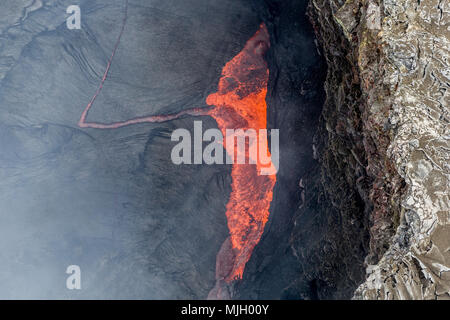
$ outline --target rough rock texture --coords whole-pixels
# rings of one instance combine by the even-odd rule
[[[356,290],[355,299],[439,299],[450,298],[450,276],[449,151],[449,122],[448,107],[449,97],[450,3],[445,0],[410,1],[406,0],[393,1],[357,0],[340,1],[328,0],[312,0],[311,13],[317,33],[325,49],[328,64],[331,71],[327,80],[327,102],[323,113],[328,133],[328,145],[325,149],[325,157],[332,150],[337,162],[347,168],[355,169],[357,179],[356,184],[370,220],[370,249],[367,258],[367,280]],[[325,175],[333,176],[332,167],[328,167],[322,153],[321,160]],[[327,195],[334,193],[335,184],[331,184]]]
[[[237,298],[263,299],[336,299],[351,298],[356,287],[364,280],[364,259],[368,252],[369,233],[368,228],[369,222],[364,210],[364,201],[358,193],[355,174],[358,164],[350,150],[345,149],[346,138],[336,141],[328,138],[325,119],[320,118],[325,95],[323,91],[326,69],[320,66],[325,64],[314,43],[314,32],[306,14],[308,1],[298,0],[266,1],[267,6],[260,9],[270,32],[272,41],[267,57],[270,72],[268,103],[273,112],[269,119],[273,127],[280,128],[280,134],[290,137],[280,149],[280,168],[269,220],[265,233],[247,265],[242,282],[237,285]],[[330,69],[328,73],[329,82],[334,77],[339,80],[352,68],[349,63],[340,66],[344,71]],[[334,119],[337,113],[330,97],[326,103],[323,113]],[[340,161],[342,156],[339,152],[346,152],[350,165]],[[332,91],[331,84],[325,91]],[[318,126],[321,134],[315,134]],[[355,100],[359,93],[355,90]],[[330,147],[333,142],[337,148]]]

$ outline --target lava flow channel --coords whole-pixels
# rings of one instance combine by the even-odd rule
[[[149,116],[136,118],[124,121],[109,123],[87,122],[88,113],[102,89],[106,80],[114,57],[124,31],[127,18],[128,0],[125,0],[125,13],[121,30],[107,65],[99,86],[96,92],[82,113],[78,125],[84,128],[113,129],[140,123],[149,123],[170,121],[185,115],[196,116],[209,115],[215,119],[224,136],[227,129],[254,129],[258,133],[260,129],[267,129],[267,106],[265,101],[269,72],[264,55],[270,45],[268,32],[264,23],[252,38],[248,40],[243,50],[224,66],[217,92],[209,95],[206,100],[210,108],[193,108],[174,114]],[[216,271],[216,280],[228,282],[242,277],[245,266],[249,259],[254,248],[260,239],[269,216],[269,210],[273,195],[273,190],[276,180],[276,174],[260,175],[261,169],[269,167],[274,168],[272,164],[262,163],[258,158],[255,164],[249,164],[249,154],[245,153],[246,164],[233,164],[231,173],[232,179],[232,191],[226,209],[226,214],[230,236],[224,243],[217,256]],[[232,150],[238,152],[236,145],[233,149],[224,142],[225,151],[231,156]],[[271,157],[267,145],[267,137],[263,148],[267,148],[267,156]]]
[[[253,129],[259,134],[261,129],[267,129],[267,113],[266,96],[269,71],[264,58],[264,54],[270,46],[268,31],[263,23],[259,30],[246,44],[243,50],[224,66],[218,88],[218,92],[209,95],[206,100],[207,104],[215,106],[209,113],[216,121],[224,136],[227,129]],[[229,248],[229,244],[225,243],[218,255],[216,270],[218,280],[222,278],[229,282],[234,279],[241,278],[246,264],[249,259],[254,248],[260,239],[269,216],[269,210],[273,195],[273,190],[276,180],[275,174],[269,175],[260,175],[260,171],[267,166],[258,158],[255,164],[249,164],[249,154],[245,153],[246,164],[233,164],[231,173],[232,179],[232,188],[226,212],[231,243],[231,253]],[[236,144],[233,146],[227,145],[225,140],[225,148],[230,157],[238,149]],[[267,137],[265,143],[257,145],[261,148],[265,148],[270,156],[267,144]],[[247,140],[247,147],[251,143]]]

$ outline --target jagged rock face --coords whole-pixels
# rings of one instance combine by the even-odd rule
[[[267,6],[260,8],[271,35],[271,45],[267,58],[270,71],[268,105],[270,110],[269,121],[273,127],[280,128],[281,141],[286,143],[280,146],[280,168],[271,209],[271,215],[264,234],[246,267],[243,279],[236,287],[235,298],[266,299],[335,299],[351,298],[356,287],[364,280],[364,259],[369,249],[368,216],[365,212],[365,200],[360,196],[356,187],[358,178],[355,173],[359,165],[346,145],[346,139],[342,136],[338,142],[328,137],[327,121],[337,117],[336,107],[329,99],[336,88],[332,85],[327,85],[328,98],[322,111],[324,93],[323,88],[326,72],[322,66],[324,57],[319,55],[314,43],[314,32],[306,14],[308,1],[298,0],[266,1]],[[345,69],[329,69],[328,80],[338,83],[344,78],[348,79],[348,84],[352,87],[351,64],[340,58],[338,66]],[[361,90],[353,90],[354,96],[347,99],[358,101]],[[343,162],[341,153],[347,154],[350,164]],[[360,149],[365,150],[361,142]]]
[[[397,232],[390,249],[377,266],[372,269],[366,282],[357,290],[357,297],[365,298],[400,299],[439,299],[450,298],[450,255],[449,148],[449,112],[448,108],[450,79],[449,67],[450,47],[450,1],[429,0],[425,1],[384,1],[384,18],[378,40],[384,46],[381,55],[384,63],[380,65],[384,71],[383,82],[390,87],[392,107],[389,117],[393,137],[388,151],[395,164],[397,170],[404,179],[407,185],[402,204],[403,211],[401,225]]]
[[[439,0],[419,1],[366,1],[352,0],[348,1],[312,0],[312,12],[318,34],[324,46],[330,69],[338,68],[335,57],[345,55],[353,69],[354,81],[358,83],[361,96],[358,102],[361,113],[359,130],[348,123],[334,123],[332,119],[326,119],[328,110],[324,110],[324,116],[332,141],[339,141],[332,136],[360,130],[364,147],[363,153],[355,151],[364,165],[364,179],[369,184],[361,187],[362,194],[368,194],[373,206],[370,210],[371,229],[370,252],[367,259],[367,280],[356,290],[355,299],[437,299],[450,298],[450,264],[449,163],[449,129],[448,125],[449,77],[449,39],[450,5],[448,1]],[[341,86],[330,92],[328,98],[340,101],[354,95],[343,80]],[[331,28],[338,34],[342,42],[328,42]],[[339,83],[329,76],[327,86]]]

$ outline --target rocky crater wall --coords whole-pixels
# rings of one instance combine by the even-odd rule
[[[357,299],[450,299],[450,267],[449,160],[449,98],[450,4],[448,0],[400,1],[352,0],[345,1],[325,0],[311,0],[309,13],[320,42],[329,67],[326,83],[327,98],[322,115],[324,130],[320,128],[316,138],[319,161],[322,169],[322,180],[326,195],[340,212],[340,216],[355,219],[371,232],[365,262],[366,278],[353,295]],[[352,217],[352,210],[348,210],[349,199],[341,198],[339,190],[346,186],[357,191],[364,213],[359,217]]]

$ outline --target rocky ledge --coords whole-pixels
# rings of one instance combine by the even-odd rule
[[[343,185],[351,185],[363,201],[364,214],[360,221],[369,220],[361,225],[370,231],[368,254],[365,260],[366,278],[353,295],[355,299],[450,299],[450,213],[449,190],[450,156],[449,100],[450,70],[450,1],[443,0],[311,0],[309,13],[328,64],[326,87],[327,97],[322,116],[323,130],[316,135],[316,149],[322,169],[322,180],[327,183],[326,192],[335,207],[344,212],[346,199],[335,196]]]

